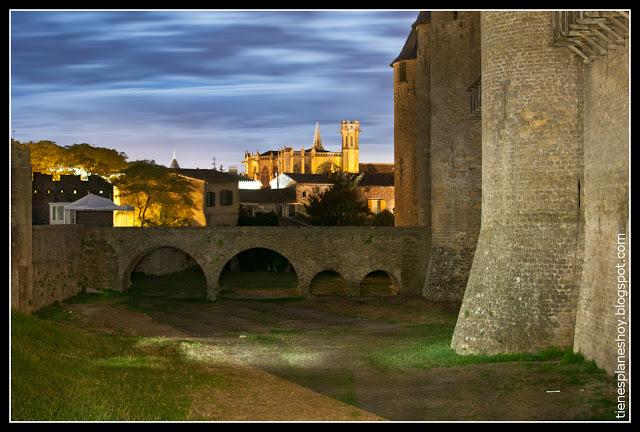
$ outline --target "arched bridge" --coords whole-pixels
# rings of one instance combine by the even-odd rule
[[[195,228],[84,228],[82,246],[86,270],[85,284],[95,289],[127,290],[130,285],[130,274],[143,257],[157,248],[170,247],[180,250],[191,256],[201,268],[206,278],[208,299],[213,300],[218,296],[220,276],[226,263],[240,252],[254,248],[264,248],[276,251],[288,259],[297,274],[300,294],[309,295],[309,286],[314,276],[323,271],[335,271],[345,278],[348,295],[358,295],[359,284],[367,274],[379,270],[387,272],[397,284],[401,293],[420,293],[429,252],[428,237],[425,229],[406,227],[217,227]]]

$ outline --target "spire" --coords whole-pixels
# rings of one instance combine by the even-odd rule
[[[180,167],[176,159],[175,148],[173,151],[173,155],[171,163],[169,168],[174,169],[180,169]]]
[[[314,133],[313,146],[311,147],[317,150],[324,150],[323,146],[322,146],[319,128],[319,122],[317,122],[316,125]]]

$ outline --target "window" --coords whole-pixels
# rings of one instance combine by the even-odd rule
[[[457,20],[458,16],[458,12],[453,12],[453,20]]]
[[[52,215],[52,221],[61,222],[65,221],[64,220],[64,207],[63,205],[59,205],[57,206],[53,206],[51,207]]]
[[[386,201],[382,199],[369,199],[368,202],[368,206],[371,212],[375,214],[377,214],[381,212],[386,209]]]
[[[221,192],[220,199],[220,203],[221,205],[228,206],[233,205],[233,192],[228,190],[224,190],[222,191]]]
[[[306,197],[307,193],[308,192],[304,191],[302,193],[302,197]]]
[[[398,68],[398,81],[401,82],[405,82],[407,81],[406,72],[406,63],[404,62],[400,62]]]
[[[206,195],[206,207],[214,207],[215,205],[215,192],[207,192]]]

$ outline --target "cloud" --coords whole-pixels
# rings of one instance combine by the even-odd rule
[[[182,166],[195,166],[215,154],[220,163],[237,165],[244,149],[264,151],[272,147],[309,145],[315,122],[320,121],[324,141],[339,147],[338,123],[343,119],[360,119],[362,126],[361,161],[393,160],[393,101],[390,62],[401,49],[416,12],[335,11],[289,12],[208,12],[200,11],[84,12],[11,12],[11,118],[18,140],[51,138],[64,145],[79,141],[115,147],[133,157],[161,160],[175,146],[181,147],[179,160]]]

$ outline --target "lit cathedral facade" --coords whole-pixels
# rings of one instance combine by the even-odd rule
[[[350,121],[342,120],[341,125],[342,146],[339,152],[325,150],[321,141],[318,122],[316,125],[312,147],[308,150],[303,147],[298,151],[290,147],[284,147],[278,150],[272,150],[261,153],[257,152],[253,153],[245,152],[243,163],[246,175],[252,179],[259,180],[266,187],[277,174],[286,173],[301,173],[312,174],[338,171],[352,173],[359,173],[359,136],[360,128],[359,121]]]

